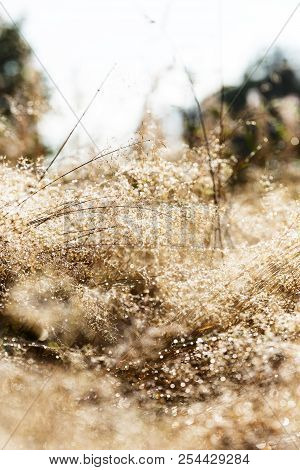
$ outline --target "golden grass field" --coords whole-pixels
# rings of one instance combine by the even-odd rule
[[[12,449],[290,449],[298,448],[300,439],[299,384],[299,300],[300,278],[299,221],[300,166],[296,161],[279,161],[275,169],[250,167],[244,185],[228,186],[231,170],[227,160],[222,159],[217,138],[210,138],[212,162],[207,160],[206,148],[186,149],[173,157],[160,142],[147,142],[96,160],[61,178],[73,165],[63,164],[40,180],[41,169],[21,161],[15,168],[3,160],[0,167],[1,229],[0,246],[1,318],[0,356],[1,385],[0,414],[0,439],[2,447]],[[222,195],[215,205],[209,164],[217,171]]]

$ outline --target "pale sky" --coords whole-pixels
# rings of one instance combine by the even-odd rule
[[[193,72],[196,82],[196,88],[200,98],[220,87],[221,81],[228,85],[238,81],[247,65],[265,52],[296,5],[298,0],[83,0],[2,0],[14,20],[24,18],[22,32],[76,113],[81,113],[114,63],[114,69],[84,120],[84,125],[100,147],[128,141],[139,121],[145,100],[155,78],[160,74],[160,84],[155,101],[155,109],[163,115],[168,116],[176,106],[193,104],[187,80],[182,70],[182,63]],[[51,86],[53,111],[44,119],[41,127],[44,137],[55,149],[68,133],[76,120],[56,89]],[[293,57],[299,53],[300,8],[291,20],[278,40],[277,45],[288,50]],[[78,127],[75,136],[83,146],[87,141],[84,132]],[[174,63],[174,55],[177,62],[172,72],[167,70]],[[72,150],[72,142],[65,150],[65,155]],[[1,16],[7,18],[5,13],[0,6]]]

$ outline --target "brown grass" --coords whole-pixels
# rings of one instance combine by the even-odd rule
[[[231,175],[231,167],[221,159],[218,140],[210,141],[210,162],[204,148],[183,151],[179,159],[168,162],[165,147],[149,144],[122,152],[119,156],[92,162],[52,184],[47,184],[70,169],[61,167],[59,175],[47,174],[41,184],[34,169],[28,165],[12,168],[3,163],[0,168],[2,234],[0,239],[1,321],[0,353],[1,383],[0,412],[0,440],[8,448],[183,448],[187,449],[294,448],[299,445],[299,299],[300,277],[299,224],[299,171],[298,166],[282,167],[280,176],[253,169],[248,186],[231,194],[225,186]],[[210,165],[218,166],[218,175],[227,197],[219,207],[224,251],[214,247],[215,213]],[[42,184],[46,188],[34,194]]]

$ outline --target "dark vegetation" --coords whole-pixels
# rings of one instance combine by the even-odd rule
[[[22,155],[30,160],[33,160],[41,156],[45,156],[48,152],[39,135],[37,126],[41,116],[47,108],[47,91],[43,76],[32,66],[32,55],[29,47],[25,44],[20,35],[18,27],[0,23],[0,113],[1,117],[0,126],[0,153],[7,156],[8,159],[15,161]]]
[[[255,64],[250,67],[245,73],[242,82],[235,86],[225,86],[213,96],[205,100],[203,105],[205,118],[210,130],[215,131],[221,121],[222,131],[221,138],[224,144],[223,156],[232,160],[233,171],[232,182],[241,182],[245,180],[246,170],[252,165],[258,165],[264,167],[268,164],[274,165],[278,159],[289,161],[300,156],[300,147],[293,137],[299,135],[300,81],[299,76],[285,58],[282,52],[278,50],[253,75]],[[204,140],[198,113],[196,108],[182,111],[184,126],[184,139],[191,148],[203,144]],[[285,108],[290,106],[288,99],[293,98],[292,108],[294,106],[292,122],[286,119]]]

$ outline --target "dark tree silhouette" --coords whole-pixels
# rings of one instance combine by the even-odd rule
[[[0,153],[7,156],[9,160],[17,160],[21,155],[31,160],[39,156],[47,153],[47,149],[43,144],[38,132],[37,125],[41,115],[47,107],[47,99],[48,95],[45,83],[41,75],[32,65],[31,56],[31,52],[29,48],[22,39],[17,26],[12,26],[2,23],[0,26]]]
[[[290,139],[299,133],[299,125],[298,121],[292,125],[286,122],[281,110],[281,105],[286,97],[295,96],[298,100],[298,110],[300,110],[300,80],[296,72],[285,58],[281,51],[277,49],[272,56],[253,73],[255,69],[255,64],[248,67],[240,84],[236,86],[228,86],[209,97],[203,103],[204,117],[207,124],[208,130],[216,130],[221,121],[221,96],[224,103],[223,114],[224,118],[222,125],[224,129],[223,136],[225,141],[224,157],[233,155],[237,158],[234,170],[234,178],[238,181],[242,181],[245,174],[244,170],[251,164],[263,165],[272,158],[276,160],[276,155],[287,159],[291,156],[299,156],[300,146],[293,146]],[[196,147],[204,143],[204,139],[198,114],[196,107],[186,110],[181,110],[183,122],[183,138],[190,147]],[[259,100],[259,106],[255,108],[249,104],[250,93],[254,91]]]

